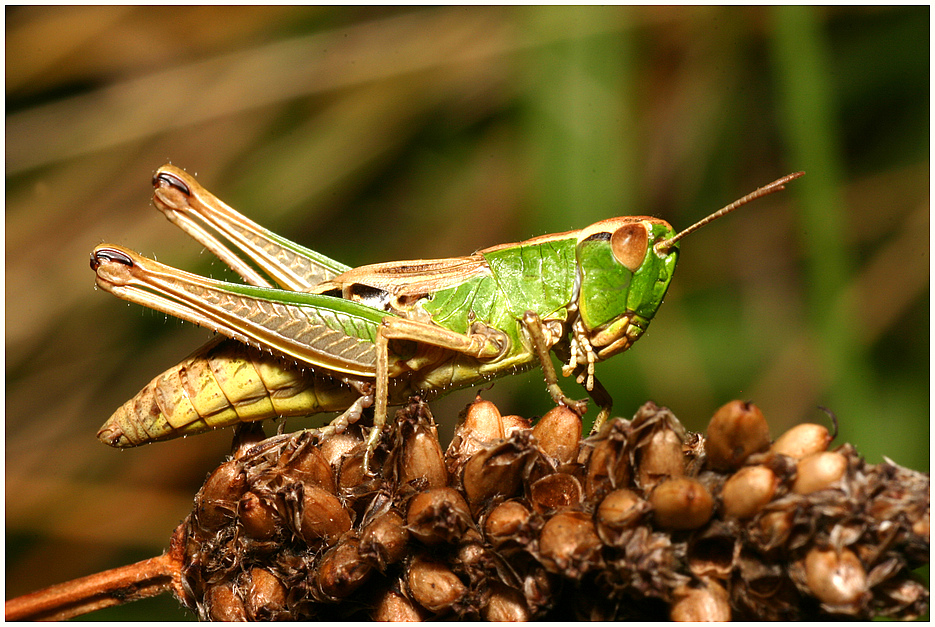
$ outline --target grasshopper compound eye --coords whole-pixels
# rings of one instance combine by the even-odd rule
[[[625,267],[632,272],[636,272],[643,263],[648,245],[648,235],[646,227],[639,223],[632,223],[622,226],[613,233],[611,239],[611,248],[615,259]]]

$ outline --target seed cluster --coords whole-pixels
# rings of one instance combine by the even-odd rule
[[[442,618],[481,620],[577,619],[780,620],[825,618],[916,617],[928,610],[928,592],[909,572],[929,559],[929,477],[888,462],[869,466],[847,444],[829,452],[830,435],[823,426],[799,425],[771,443],[765,419],[755,406],[734,400],[715,414],[705,435],[687,432],[669,410],[646,403],[632,420],[614,419],[594,436],[582,440],[580,417],[562,406],[549,412],[534,425],[518,416],[502,416],[493,404],[479,399],[468,408],[444,454],[428,407],[415,399],[385,427],[368,474],[363,471],[364,438],[358,426],[324,438],[312,431],[266,438],[247,427],[238,432],[234,456],[209,475],[192,512],[176,533],[174,547],[184,554],[182,601],[203,619],[333,619],[420,620]]]

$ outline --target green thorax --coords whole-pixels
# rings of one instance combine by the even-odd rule
[[[491,274],[473,278],[457,286],[440,290],[423,303],[423,307],[440,326],[462,333],[468,333],[472,324],[479,321],[507,333],[511,338],[515,350],[522,346],[519,320],[526,311],[535,311],[542,320],[556,319],[563,320],[567,317],[567,307],[574,297],[576,236],[571,236],[497,249],[481,253],[489,265]]]

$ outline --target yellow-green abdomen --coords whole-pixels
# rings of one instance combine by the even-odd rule
[[[98,438],[111,446],[126,447],[198,433],[239,423],[282,417],[302,416],[345,409],[361,395],[344,381],[232,340],[218,339],[207,344],[179,364],[157,376],[138,394],[118,409],[98,432]]]

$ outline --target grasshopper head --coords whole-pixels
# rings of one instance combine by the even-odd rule
[[[598,359],[603,359],[627,349],[645,330],[662,301],[671,281],[678,255],[678,243],[663,248],[655,245],[676,235],[674,229],[665,221],[650,217],[639,216],[614,218],[599,222],[581,231],[576,250],[579,286],[577,303],[580,323],[591,347]]]
[[[599,222],[581,231],[577,245],[578,289],[577,303],[579,316],[575,323],[573,340],[577,345],[588,344],[596,359],[604,359],[629,348],[643,333],[659,307],[668,288],[677,261],[679,240],[705,225],[758,198],[783,189],[785,184],[802,176],[805,172],[796,172],[776,180],[735,201],[678,233],[665,221],[649,217],[620,217]],[[577,352],[579,364],[587,360],[587,351]]]

